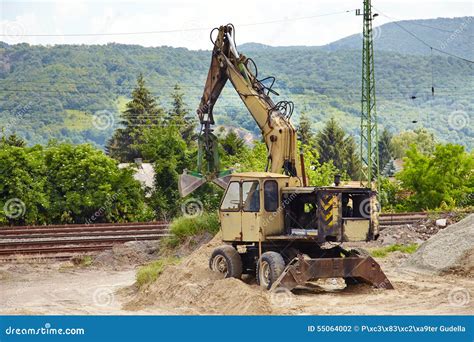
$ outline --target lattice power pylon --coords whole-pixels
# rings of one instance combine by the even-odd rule
[[[379,164],[378,141],[376,102],[375,86],[374,63],[373,35],[372,22],[376,15],[372,16],[371,0],[364,0],[364,8],[362,15],[358,9],[355,14],[363,16],[363,38],[362,61],[362,85],[361,108],[361,131],[360,135],[361,153],[361,184],[370,187],[379,186],[379,179],[380,175]]]

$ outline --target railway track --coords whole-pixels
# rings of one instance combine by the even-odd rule
[[[155,241],[170,235],[168,222],[133,222],[128,223],[83,224],[36,226],[0,227],[0,260],[13,260],[20,255],[24,258],[55,259],[65,260],[77,255],[89,255],[113,248],[113,246],[131,241]],[[415,224],[427,218],[427,213],[421,212],[413,212],[411,213],[384,213],[379,215],[379,222],[381,229],[388,226],[410,224]]]
[[[409,224],[414,224],[422,221],[428,217],[428,214],[425,212],[413,212],[411,213],[384,213],[379,215],[379,224],[381,228],[388,226],[400,225]]]
[[[13,260],[19,256],[26,259],[36,258],[41,259],[67,259],[80,254],[90,255],[105,250],[113,248],[113,246],[131,241],[150,241],[157,240],[170,235],[169,227],[167,222],[135,222],[130,223],[83,224],[63,225],[33,226],[0,227],[0,260]]]

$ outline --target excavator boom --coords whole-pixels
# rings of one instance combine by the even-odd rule
[[[201,126],[201,132],[199,136],[200,157],[198,163],[198,173],[183,175],[180,179],[180,194],[185,196],[207,181],[212,181],[221,186],[227,184],[226,180],[222,179],[222,175],[228,178],[228,172],[220,170],[217,151],[217,139],[214,135],[212,127],[215,123],[213,112],[214,107],[225,85],[229,80],[257,124],[261,132],[268,151],[267,162],[267,171],[284,174],[302,179],[302,169],[298,158],[296,129],[290,121],[294,106],[291,101],[282,101],[274,103],[270,97],[269,93],[279,95],[271,88],[275,81],[274,77],[268,77],[259,81],[254,61],[238,53],[234,38],[235,30],[233,25],[229,24],[215,29],[217,36],[213,44],[212,59],[202,97],[197,112]],[[250,71],[253,65],[256,71]],[[264,84],[271,82],[270,87]]]

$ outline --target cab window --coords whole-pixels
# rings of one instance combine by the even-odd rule
[[[239,210],[240,202],[240,186],[239,182],[231,182],[228,187],[227,191],[221,205],[221,210],[233,211],[237,211]]]
[[[249,212],[258,212],[260,209],[260,202],[259,181],[244,181],[242,184],[242,192],[243,210]]]
[[[278,207],[278,185],[276,181],[274,180],[269,180],[264,183],[264,206],[266,211],[269,212],[273,212],[277,211]]]

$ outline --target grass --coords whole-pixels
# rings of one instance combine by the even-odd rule
[[[373,257],[377,257],[382,258],[386,257],[388,254],[397,251],[399,251],[403,253],[411,254],[415,252],[418,248],[418,244],[411,244],[405,245],[395,244],[389,246],[372,250],[370,253]]]
[[[136,283],[140,288],[150,283],[154,282],[163,271],[164,267],[168,265],[174,265],[178,263],[180,259],[173,257],[168,257],[170,258],[165,258],[154,261],[148,264],[141,267],[138,271],[136,275]]]
[[[202,215],[195,217],[182,217],[178,218],[171,222],[170,228],[172,235],[163,241],[166,246],[172,248],[176,247],[181,243],[185,241],[189,237],[194,236],[201,233],[208,232],[212,234],[216,234],[219,230],[220,225],[219,224],[218,217],[216,213],[203,213]]]

